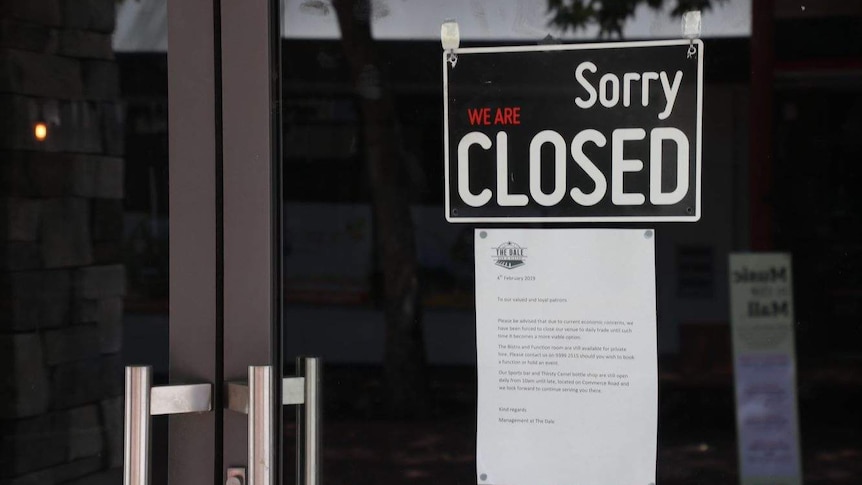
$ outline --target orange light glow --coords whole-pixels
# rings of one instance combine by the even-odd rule
[[[37,122],[34,127],[34,135],[37,141],[43,141],[47,138],[48,130],[46,123],[42,122]]]

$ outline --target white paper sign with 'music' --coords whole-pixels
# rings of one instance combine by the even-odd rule
[[[740,483],[744,485],[802,485],[797,405],[792,272],[790,255],[785,253],[738,253],[730,255],[729,268],[731,307],[731,317],[737,413],[738,445],[740,469]]]

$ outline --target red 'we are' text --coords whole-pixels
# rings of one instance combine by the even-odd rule
[[[467,114],[470,125],[483,125],[487,126],[494,125],[521,125],[520,115],[521,107],[501,107],[493,110],[488,107],[483,108],[467,108]]]

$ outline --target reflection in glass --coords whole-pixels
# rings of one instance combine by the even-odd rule
[[[473,296],[472,226],[447,224],[443,217],[442,124],[440,23],[453,17],[459,22],[463,46],[542,42],[596,40],[603,24],[588,20],[584,29],[552,27],[548,2],[316,2],[296,0],[284,4],[282,41],[285,305],[285,358],[289,373],[294,355],[319,355],[325,363],[324,476],[325,483],[474,483],[475,478],[475,338]],[[860,421],[858,384],[860,307],[852,302],[858,291],[860,226],[850,192],[855,172],[858,81],[851,59],[860,56],[859,44],[838,41],[857,38],[862,10],[847,5],[801,9],[790,2],[775,2],[773,13],[757,2],[716,2],[704,13],[705,71],[703,136],[704,192],[702,220],[695,224],[656,224],[660,392],[658,476],[661,483],[732,483],[739,480],[729,307],[728,254],[752,249],[791,252],[795,283],[798,397],[804,483],[854,483],[862,450],[852,437]],[[660,11],[639,5],[631,18],[605,32],[629,39],[680,37],[679,19],[668,14],[676,4],[667,1]]]

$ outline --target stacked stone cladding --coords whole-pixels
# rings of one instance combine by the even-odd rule
[[[122,457],[122,371],[120,359],[125,274],[122,257],[124,163],[123,158],[123,112],[119,97],[119,77],[111,45],[116,0],[0,0],[0,484],[118,483]],[[46,122],[49,134],[43,142],[34,137],[34,125]]]

